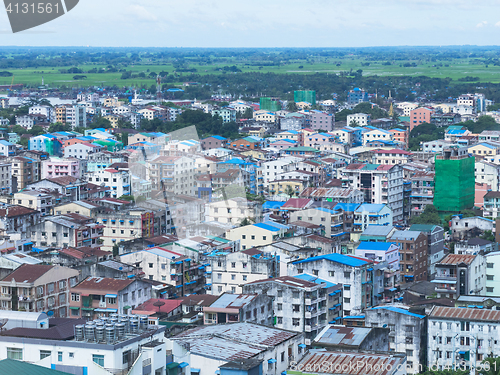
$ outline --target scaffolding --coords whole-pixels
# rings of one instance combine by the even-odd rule
[[[294,100],[296,103],[301,102],[306,102],[312,104],[310,105],[315,105],[316,103],[316,91],[306,90],[297,90],[299,91],[294,91]]]
[[[474,207],[475,199],[475,157],[461,156],[452,156],[448,158],[436,157],[435,162],[435,178],[434,201],[434,205],[438,211],[455,212]]]

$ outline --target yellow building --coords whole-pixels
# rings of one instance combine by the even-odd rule
[[[118,126],[118,122],[120,118],[120,116],[112,114],[104,116],[104,118],[110,121],[111,125],[113,128],[117,128]]]
[[[273,196],[283,194],[288,195],[290,186],[295,195],[291,198],[296,197],[308,186],[308,182],[304,180],[296,179],[288,179],[286,180],[279,180],[273,181],[269,183],[269,196]]]
[[[499,154],[499,151],[500,145],[494,145],[490,143],[485,142],[474,145],[468,148],[468,153],[475,155],[473,156],[489,157],[494,156]]]
[[[277,115],[275,113],[263,110],[259,110],[259,111],[254,112],[253,117],[254,120],[259,121],[274,123],[277,119]]]
[[[244,151],[240,153],[245,156],[251,157],[258,160],[267,160],[266,153],[265,151],[259,150],[247,150],[249,151]]]
[[[260,223],[234,228],[226,232],[226,239],[233,241],[240,240],[241,248],[243,250],[252,248],[258,246],[262,246],[270,244],[279,239],[277,238],[283,237],[286,232],[286,226],[272,222],[263,222],[265,223]]]
[[[257,129],[253,129],[248,132],[248,133],[250,136],[254,136],[262,138],[266,135],[266,130],[263,128],[259,128]]]
[[[311,104],[307,102],[297,102],[296,105],[298,109],[302,110],[309,109],[311,106]]]

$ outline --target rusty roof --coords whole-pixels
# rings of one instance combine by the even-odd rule
[[[8,206],[10,207],[0,208],[0,217],[14,217],[28,215],[32,214],[39,213],[38,211],[25,207],[21,206]]]
[[[331,198],[344,197],[349,197],[357,190],[352,188],[333,187],[327,188],[318,188],[310,187],[303,190],[300,195],[302,197],[313,197],[318,198],[327,197]]]
[[[440,265],[457,265],[463,263],[470,265],[473,261],[475,259],[476,255],[461,254],[448,254],[445,258],[438,263]]]
[[[248,283],[245,285],[264,283],[271,282],[275,282],[279,284],[286,285],[291,287],[300,288],[313,288],[319,285],[318,284],[310,282],[306,280],[301,279],[290,276],[280,276],[282,277],[258,280]]]
[[[297,370],[309,373],[321,373],[341,375],[345,374],[354,375],[388,375],[397,371],[398,365],[404,365],[405,357],[401,355],[352,353],[346,352],[325,351],[319,350],[310,350],[305,358],[298,363]]]
[[[14,280],[17,282],[35,283],[34,282],[54,267],[50,265],[30,264],[23,264],[18,268],[1,280],[4,281],[10,281]]]
[[[71,184],[75,184],[78,180],[78,179],[72,176],[61,176],[57,177],[50,177],[45,179],[47,180],[57,184],[61,186],[66,186]]]
[[[481,309],[467,308],[451,307],[443,306],[435,306],[430,313],[429,318],[438,318],[457,320],[465,320],[485,321],[500,322],[500,311],[496,310]]]
[[[319,343],[323,345],[330,346],[341,346],[345,347],[350,346],[359,347],[368,336],[372,330],[372,328],[364,327],[350,327],[330,325],[322,331],[318,335],[314,340],[315,343]]]
[[[134,281],[133,279],[127,279],[125,280],[108,278],[96,277],[89,277],[84,280],[72,288],[74,290],[81,289],[100,290],[104,291],[113,290],[119,291],[124,289]]]

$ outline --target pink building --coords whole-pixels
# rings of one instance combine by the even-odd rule
[[[431,121],[431,115],[433,114],[433,110],[429,108],[425,107],[420,107],[410,111],[410,133],[413,129],[413,128],[423,123],[430,123]]]
[[[390,131],[393,135],[394,142],[395,141],[400,142],[406,146],[408,145],[408,132],[406,129],[402,129],[396,128],[394,129],[389,129],[389,133]]]
[[[80,160],[73,158],[61,158],[53,157],[48,160],[42,161],[42,173],[41,178],[43,179],[55,177],[67,176],[71,176],[77,178],[81,178],[81,173]]]
[[[329,114],[321,111],[316,110],[312,110],[310,113],[310,127],[315,130],[333,131],[335,123],[335,117],[333,114]]]
[[[304,137],[304,146],[309,147],[313,147],[317,148],[318,146],[335,142],[335,136],[330,134],[322,133],[314,133],[316,134],[312,134],[305,136]]]
[[[491,190],[491,186],[485,183],[475,183],[475,202],[474,206],[479,208],[483,208],[484,202],[484,196],[489,192],[487,191]]]

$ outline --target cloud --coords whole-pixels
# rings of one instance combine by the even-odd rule
[[[475,26],[478,28],[481,28],[486,26],[488,23],[487,21],[483,21],[479,23]]]
[[[500,21],[496,23],[495,26],[496,27],[500,27]]]
[[[150,13],[147,9],[140,5],[135,4],[128,6],[128,13],[136,16],[139,20],[148,21],[156,21],[159,19],[154,14]]]

